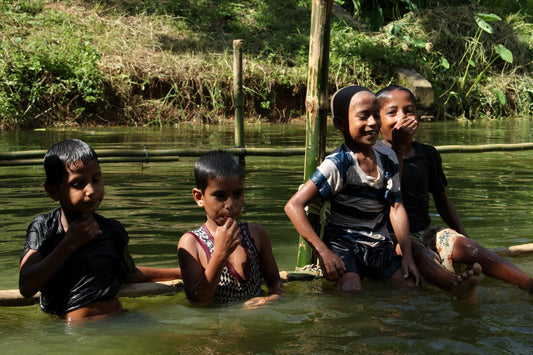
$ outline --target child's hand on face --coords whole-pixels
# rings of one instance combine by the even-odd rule
[[[242,235],[241,230],[237,221],[229,217],[228,217],[226,221],[223,226],[218,226],[214,235],[215,250],[217,249],[225,251],[226,256],[228,256],[232,253],[242,240]]]
[[[418,122],[414,117],[407,116],[398,120],[392,131],[392,144],[393,148],[397,151],[408,146],[412,140],[416,131],[418,127]]]
[[[101,231],[100,227],[94,218],[92,214],[83,214],[81,217],[75,220],[69,225],[68,230],[65,237],[65,240],[73,244],[76,249],[100,235]]]

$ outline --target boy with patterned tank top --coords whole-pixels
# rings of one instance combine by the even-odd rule
[[[256,223],[245,223],[237,220],[242,210],[244,199],[244,172],[238,161],[231,154],[221,151],[212,151],[199,158],[194,167],[196,186],[192,191],[193,197],[197,205],[205,209],[207,220],[203,225],[182,235],[178,245],[178,254],[185,289],[188,299],[195,304],[204,305],[212,303],[219,304],[246,301],[245,305],[249,307],[257,306],[278,298],[282,291],[282,286],[277,265],[273,255],[270,240],[264,227]],[[263,277],[269,290],[269,296],[265,297],[262,287]]]

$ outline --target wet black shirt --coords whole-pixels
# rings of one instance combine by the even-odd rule
[[[442,160],[440,155],[436,149],[432,146],[417,142],[413,142],[413,146],[415,153],[412,157],[404,159],[401,180],[401,184],[402,200],[408,215],[410,230],[412,234],[426,229],[430,225],[429,206],[429,194],[440,194],[448,184],[442,168]]]
[[[128,251],[128,234],[120,222],[95,214],[94,218],[98,223],[102,232],[98,237],[83,245],[74,252],[62,267],[41,290],[40,303],[42,310],[47,313],[59,315],[90,304],[97,301],[104,301],[114,298],[122,284],[130,278],[135,271],[134,262]],[[28,227],[25,246],[23,256],[31,249],[38,251],[44,258],[52,252],[65,236],[61,223],[61,210],[58,209],[51,213],[37,216]]]

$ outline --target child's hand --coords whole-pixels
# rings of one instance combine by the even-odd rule
[[[267,304],[280,298],[280,295],[276,294],[272,294],[272,295],[265,297],[256,297],[249,300],[245,302],[244,306],[247,308],[251,309],[258,308]]]
[[[227,218],[225,224],[217,227],[214,237],[215,249],[216,250],[224,251],[227,258],[232,253],[242,240],[242,235],[241,230],[237,221],[231,218]]]
[[[408,254],[402,258],[402,270],[403,276],[405,281],[409,283],[409,278],[411,274],[414,277],[416,286],[419,286],[421,277],[417,267],[415,263],[410,254]]]
[[[65,241],[70,243],[76,249],[100,235],[101,231],[100,227],[94,218],[92,214],[83,214],[81,217],[75,220],[70,224],[67,232],[65,236]]]
[[[324,273],[324,277],[329,281],[335,282],[341,279],[346,269],[344,263],[340,257],[329,249],[324,250],[319,256]]]
[[[395,151],[399,151],[403,148],[408,147],[414,136],[418,127],[418,122],[415,118],[411,117],[403,117],[397,122],[392,131],[392,146]]]

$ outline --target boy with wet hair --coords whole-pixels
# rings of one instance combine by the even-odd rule
[[[406,284],[412,287],[419,284],[419,274],[412,257],[407,218],[401,199],[398,161],[393,151],[389,148],[374,146],[378,136],[380,126],[379,107],[375,95],[366,88],[358,86],[350,86],[339,90],[332,96],[331,107],[335,127],[343,134],[345,143],[325,159],[312,176],[286,204],[285,211],[299,233],[314,250],[320,260],[326,279],[336,282],[338,289],[349,292],[362,291],[362,279],[366,277],[392,281],[397,284]],[[322,240],[313,229],[305,212],[305,207],[314,199],[319,197],[324,201],[331,200],[331,216]],[[389,215],[403,253],[403,258],[395,254],[393,241],[387,229],[387,213]]]
[[[118,313],[123,309],[116,295],[123,283],[168,280],[181,278],[180,268],[167,268],[136,267],[128,249],[128,234],[120,222],[96,214],[105,194],[101,171],[96,152],[87,144],[79,140],[69,139],[53,145],[45,155],[44,164],[46,175],[45,190],[52,199],[59,202],[60,207],[50,213],[37,216],[28,227],[25,245],[20,264],[19,287],[20,293],[25,297],[31,297],[40,290],[40,306],[43,311],[59,317],[69,322],[86,319],[95,319]]]
[[[403,163],[401,182],[403,199],[408,216],[411,230],[411,237],[434,252],[428,255],[424,247],[414,249],[416,261],[426,281],[453,293],[460,299],[473,302],[477,301],[477,293],[475,289],[481,272],[487,275],[510,283],[530,292],[533,292],[533,279],[503,258],[493,253],[468,237],[460,218],[452,203],[448,200],[445,189],[447,182],[442,166],[442,162],[439,152],[432,146],[414,141],[414,135],[418,127],[418,116],[414,94],[408,89],[400,86],[391,86],[381,90],[377,93],[382,121],[381,132],[384,140],[377,144],[393,148]],[[439,214],[448,227],[432,226],[429,211],[430,193]]]
[[[196,163],[194,170],[196,186],[191,192],[198,206],[204,208],[206,215],[206,221],[201,227],[183,234],[178,243],[178,256],[183,275],[184,287],[189,300],[198,305],[231,303],[245,300],[245,306],[254,307],[278,298],[283,289],[277,265],[273,255],[270,240],[264,227],[256,223],[245,223],[237,220],[242,210],[244,199],[244,172],[238,161],[229,153],[222,151],[212,151],[200,157]],[[265,297],[262,288],[263,277],[269,289],[269,296]]]

